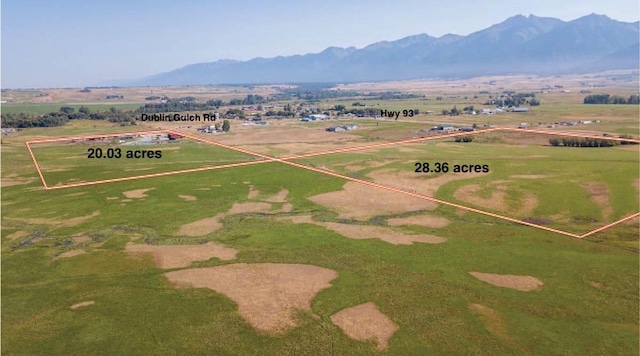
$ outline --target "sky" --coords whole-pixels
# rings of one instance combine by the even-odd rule
[[[109,0],[97,1],[75,0],[3,0],[1,4],[1,88],[41,88],[97,86],[118,80],[135,79],[176,69],[190,64],[227,59],[246,60],[258,57],[271,57],[320,52],[330,46],[361,48],[374,42],[399,39],[408,36],[423,33],[438,37],[448,33],[466,35],[483,29],[518,14],[553,17],[568,21],[593,13],[602,14],[619,21],[634,22],[640,19],[640,3],[636,0],[536,0],[532,1],[516,0],[456,0],[438,1],[416,0],[282,0],[278,1],[242,0],[229,1],[211,0]]]

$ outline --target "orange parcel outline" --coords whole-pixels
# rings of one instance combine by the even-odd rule
[[[614,222],[580,235],[509,217],[427,196],[402,189],[355,178],[297,163],[290,160],[333,154],[351,152],[414,143],[466,135],[473,135],[496,131],[503,131],[542,134],[554,136],[602,139],[604,137],[567,132],[560,133],[543,130],[538,130],[507,128],[490,128],[472,132],[456,133],[367,145],[316,152],[279,158],[266,155],[241,148],[224,144],[184,132],[171,130],[163,130],[128,132],[98,135],[91,135],[27,141],[26,146],[45,190],[60,189],[109,183],[202,171],[228,168],[273,162],[277,162],[369,186],[460,209],[531,227],[580,239],[605,230],[621,223],[640,216],[640,212],[632,214]],[[49,187],[31,147],[32,144],[77,140],[94,137],[113,137],[130,134],[156,134],[158,133],[174,133],[201,142],[250,155],[263,159],[259,161],[252,161],[158,173],[128,177],[77,183]],[[640,140],[621,138],[606,137],[607,140],[635,142],[640,144]]]

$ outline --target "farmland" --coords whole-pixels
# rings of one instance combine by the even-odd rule
[[[2,137],[2,350],[8,354],[95,353],[122,354],[376,354],[382,352],[393,354],[638,354],[638,217],[581,238],[514,222],[521,221],[579,236],[639,212],[638,144],[595,148],[550,146],[551,135],[497,130],[474,134],[473,142],[456,142],[454,138],[428,134],[430,127],[444,123],[514,128],[524,120],[541,129],[558,120],[602,120],[598,124],[556,129],[552,133],[638,134],[638,106],[580,105],[577,95],[558,92],[541,95],[542,105],[525,114],[507,113],[490,116],[444,116],[439,110],[481,104],[487,98],[470,99],[488,86],[480,83],[440,83],[439,88],[412,82],[378,83],[371,87],[444,96],[442,101],[391,100],[366,103],[388,110],[417,109],[434,112],[401,119],[348,118],[305,124],[294,119],[272,120],[267,127],[243,126],[235,119],[230,133],[202,134],[179,123],[138,124],[135,131],[170,130],[200,137],[134,148],[163,151],[162,159],[88,159],[88,148],[129,149],[115,142],[91,143],[66,141],[31,145],[48,186],[45,190],[25,143],[50,138],[112,134],[124,131],[116,125],[78,120],[61,127],[25,129]],[[60,185],[260,160],[258,164],[64,188]],[[356,122],[358,130],[329,133],[324,126]],[[357,100],[330,99],[317,105],[327,108]],[[211,97],[239,95],[231,89],[223,88]],[[348,324],[371,325],[371,329],[350,330]],[[505,78],[504,82],[522,86],[521,78]],[[568,89],[580,81],[559,78]],[[429,140],[375,147],[423,137]],[[613,88],[624,95],[632,90],[623,85]],[[455,166],[481,166],[454,173]],[[256,93],[268,93],[271,88],[255,88]]]

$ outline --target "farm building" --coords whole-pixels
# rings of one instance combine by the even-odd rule
[[[451,125],[448,124],[438,125],[437,130],[441,133],[450,133],[455,131],[455,128]]]

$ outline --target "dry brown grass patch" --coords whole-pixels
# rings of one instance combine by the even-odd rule
[[[454,192],[454,198],[468,203],[486,208],[509,213],[518,216],[530,216],[538,205],[538,201],[535,195],[529,192],[525,192],[521,200],[518,208],[514,208],[510,207],[506,200],[507,186],[502,184],[507,181],[494,181],[488,185],[491,190],[490,196],[485,198],[478,194],[482,187],[476,184],[471,184],[461,187]]]
[[[531,174],[533,175],[514,175],[510,176],[510,178],[529,179],[542,179],[551,177],[553,176],[547,175],[535,175]]]
[[[508,345],[513,348],[521,350],[524,350],[522,346],[515,342],[508,333],[505,321],[501,313],[498,311],[480,304],[470,303],[468,307],[473,312],[479,315],[485,326],[488,331],[500,339]]]
[[[392,218],[387,220],[388,226],[414,225],[426,227],[431,228],[442,228],[448,226],[451,222],[446,218],[427,215],[417,215],[413,216],[401,218]]]
[[[395,245],[408,245],[416,242],[434,244],[445,242],[446,238],[425,234],[406,234],[386,227],[374,226],[345,224],[330,222],[322,222],[314,221],[310,215],[299,216],[283,217],[275,218],[279,221],[290,221],[297,224],[302,223],[307,223],[312,224],[326,228],[348,238],[355,239],[371,239],[376,238]]]
[[[89,215],[71,218],[60,217],[50,218],[29,218],[7,217],[2,217],[8,220],[24,222],[30,224],[41,225],[53,225],[59,227],[71,227],[75,226],[92,218],[100,215],[100,211],[95,211]]]
[[[147,192],[156,189],[154,188],[149,188],[147,189],[140,189],[128,191],[126,191],[122,193],[126,198],[131,199],[141,199],[146,197],[147,196]]]
[[[164,269],[186,267],[197,261],[206,261],[214,257],[224,260],[231,260],[236,258],[237,250],[220,245],[209,243],[201,245],[184,245],[156,246],[128,243],[125,248],[130,254],[144,253],[153,254],[155,263],[158,267]]]
[[[396,231],[389,228],[374,226],[344,224],[329,222],[315,222],[315,224],[322,226],[338,233],[346,237],[353,239],[369,239],[376,238],[395,245],[408,245],[416,242],[432,244],[444,243],[446,239],[441,237],[425,234],[407,234]]]
[[[590,199],[600,207],[602,208],[602,216],[605,222],[607,221],[613,212],[613,209],[610,204],[610,192],[608,187],[606,184],[598,182],[589,182],[581,185],[589,192]]]
[[[94,211],[93,213],[89,215],[71,218],[64,221],[59,225],[65,227],[70,227],[75,226],[92,218],[101,215],[100,211]]]
[[[6,236],[9,240],[14,240],[29,235],[29,233],[25,231],[16,231]]]
[[[12,174],[0,179],[0,187],[8,187],[18,185],[24,185],[29,184],[35,181],[37,179],[33,178],[26,178],[20,177],[16,174]]]
[[[234,203],[230,210],[225,215],[233,215],[237,214],[248,213],[269,212],[271,209],[271,204],[262,202],[249,202],[245,203]]]
[[[405,170],[401,171],[389,169],[380,169],[369,174],[374,182],[390,186],[407,190],[413,190],[417,193],[430,197],[434,197],[438,189],[445,184],[453,181],[474,178],[486,175],[489,173],[449,173],[434,177],[428,175],[418,174],[410,170]]]
[[[223,226],[220,220],[224,217],[225,213],[221,213],[216,215],[217,216],[202,219],[186,224],[182,225],[176,234],[176,235],[181,236],[203,236],[209,234],[218,230]]]
[[[499,287],[509,288],[521,291],[530,291],[535,290],[542,286],[543,282],[536,278],[531,276],[511,275],[504,275],[487,273],[475,272],[472,271],[468,273],[480,280]]]
[[[86,301],[84,302],[78,303],[71,306],[70,305],[70,309],[74,310],[79,308],[88,306],[96,304],[95,303],[95,301]]]
[[[79,250],[73,250],[65,252],[57,256],[57,258],[68,258],[80,255],[86,253],[86,251],[82,249],[77,249]]]
[[[343,190],[316,195],[309,198],[313,202],[327,207],[338,212],[340,218],[352,218],[360,220],[364,220],[377,215],[383,215],[396,214],[409,211],[432,210],[436,208],[437,204],[435,203],[396,193],[382,189],[368,186],[354,182],[348,182],[343,186]]]
[[[79,233],[72,236],[74,243],[79,244],[91,241],[91,238],[85,235],[83,234],[85,233]]]
[[[377,350],[385,350],[388,346],[388,341],[399,328],[399,327],[384,314],[380,312],[374,303],[369,302],[363,304],[341,310],[341,311],[331,316],[332,322],[343,330],[347,336],[353,339],[362,341],[374,338],[377,342]]]
[[[235,264],[206,268],[188,269],[166,273],[165,276],[175,285],[180,287],[209,288],[225,295],[237,303],[240,315],[259,331],[267,333],[279,333],[298,325],[294,319],[296,310],[311,310],[310,303],[314,296],[321,290],[331,286],[330,282],[339,276],[336,271],[312,265],[260,263],[261,264]]]
[[[254,199],[258,197],[260,193],[261,192],[257,189],[256,189],[254,185],[249,185],[249,192],[247,198],[250,199]]]
[[[284,203],[286,202],[286,198],[289,192],[286,188],[282,188],[279,192],[272,196],[268,198],[264,199],[264,201],[274,203]]]
[[[196,201],[197,199],[197,197],[190,195],[178,195],[178,197],[186,201]]]

